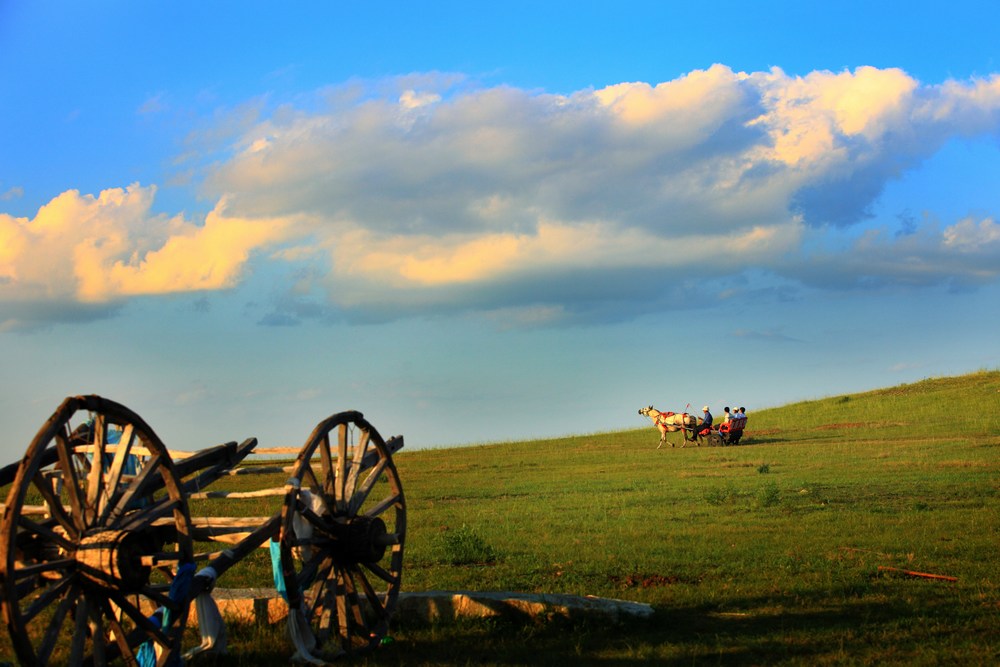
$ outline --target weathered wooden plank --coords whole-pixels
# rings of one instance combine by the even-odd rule
[[[183,478],[202,469],[223,464],[228,468],[236,465],[252,452],[258,441],[254,438],[249,438],[239,445],[234,442],[230,442],[200,451],[180,461],[174,461],[175,472],[179,477]]]
[[[168,449],[167,451],[173,461],[178,461],[186,459],[196,455],[201,452],[193,452]],[[133,445],[131,448],[131,453],[137,456],[144,457],[150,457],[154,453],[143,445]],[[75,454],[90,455],[94,447],[90,444],[72,446],[72,450]],[[125,444],[119,443],[114,444],[106,444],[104,450],[106,454],[115,454],[123,448]]]
[[[283,486],[255,491],[243,492],[211,491],[192,493],[187,497],[191,500],[216,499],[238,499],[281,496],[286,495],[286,490]]]
[[[270,448],[262,448],[256,449],[254,453],[260,455],[296,455],[301,451],[301,447],[274,447]]]
[[[48,507],[44,505],[22,505],[20,514],[30,516],[35,515],[48,516],[49,512]],[[4,504],[0,503],[0,514],[2,514],[5,508]]]
[[[231,476],[236,476],[262,474],[272,474],[292,472],[293,466],[244,466],[229,470],[224,474]]]
[[[192,524],[197,527],[247,527],[256,528],[267,522],[272,517],[236,517],[200,516],[191,518]]]

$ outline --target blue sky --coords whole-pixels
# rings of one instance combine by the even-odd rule
[[[843,3],[815,9],[811,3],[510,2],[490,6],[453,2],[214,3],[0,2],[0,415],[6,434],[0,454],[13,461],[65,395],[97,392],[139,411],[171,447],[190,450],[256,435],[265,445],[298,445],[320,419],[339,410],[360,409],[386,435],[403,434],[412,449],[643,426],[637,409],[650,403],[664,410],[743,404],[747,410],[997,366],[1000,285],[1000,66],[995,33],[1000,7],[990,2]]]

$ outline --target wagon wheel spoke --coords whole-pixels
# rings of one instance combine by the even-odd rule
[[[123,595],[116,591],[111,591],[109,597],[124,615],[128,616],[138,629],[145,634],[147,639],[151,639],[157,643],[162,647],[167,648],[170,646],[170,640],[164,630],[158,626],[152,621],[134,604]]]
[[[23,543],[24,537],[33,534],[47,539],[68,551],[74,551],[76,548],[76,544],[66,537],[56,532],[47,525],[38,523],[22,515],[18,517],[17,525],[24,531],[15,539]]]
[[[126,464],[129,460],[134,439],[134,425],[128,424],[123,430],[112,462],[107,475],[107,486],[108,492],[99,499],[98,516],[98,522],[105,523],[110,513],[116,507],[127,487],[122,484],[122,476],[125,470]]]
[[[344,566],[341,570],[339,580],[344,593],[341,597],[347,606],[346,613],[341,616],[342,634],[353,647],[363,648],[371,644],[374,638],[374,628],[370,627],[359,594],[355,577],[359,572],[356,566]]]
[[[22,615],[22,620],[26,623],[30,622],[40,612],[56,600],[64,596],[73,583],[73,579],[69,577],[65,577],[60,579],[42,592],[24,611]]]
[[[190,518],[180,482],[165,446],[140,417],[123,406],[96,396],[68,397],[40,429],[17,468],[0,521],[0,605],[20,664],[105,664],[118,659],[135,665],[140,644],[152,639],[160,648],[160,662],[172,660],[180,649],[190,599],[171,599],[164,581],[171,579],[156,566],[167,554],[174,569],[193,565]],[[144,610],[156,607],[169,609],[174,621],[165,629],[150,620]],[[36,508],[27,504],[30,490],[44,501],[48,517],[40,519]]]
[[[393,574],[377,564],[365,564],[365,567],[374,574],[385,582],[391,584],[399,584],[399,576]]]
[[[337,513],[345,513],[347,509],[347,499],[352,489],[347,486],[349,479],[347,472],[349,463],[349,452],[353,430],[349,428],[349,424],[344,423],[338,427],[338,443],[336,467],[336,477],[334,481],[334,496]]]
[[[374,647],[386,632],[398,598],[406,526],[405,501],[400,480],[385,441],[359,412],[339,413],[320,423],[307,441],[294,466],[293,483],[283,505],[280,541],[282,566],[285,576],[291,609],[303,608],[317,643],[327,652],[339,643],[339,652],[358,653]]]
[[[144,500],[152,501],[152,488],[158,488],[161,474],[160,466],[166,453],[152,456],[146,461],[142,470],[132,481],[118,498],[114,506],[110,506],[106,515],[108,525],[117,526],[133,503]]]
[[[384,604],[379,598],[377,593],[365,574],[364,567],[355,567],[352,571],[361,587],[369,606],[377,617],[379,622],[388,622],[388,616]]]
[[[352,615],[356,607],[356,597],[353,590],[353,586],[349,586],[349,579],[342,568],[337,567],[336,572],[336,582],[337,586],[336,607],[339,632],[342,642],[342,646],[346,649],[353,646],[355,634],[353,630]]]
[[[33,577],[37,575],[54,571],[68,571],[75,566],[75,560],[71,559],[58,559],[60,560],[48,561],[28,565],[15,569],[13,579],[15,582],[26,577]]]
[[[329,433],[325,433],[319,444],[321,471],[323,482],[318,486],[327,495],[334,496],[333,482],[336,478],[336,474],[334,470],[333,456],[331,449]]]
[[[63,485],[70,504],[72,516],[78,529],[83,530],[86,526],[84,519],[84,501],[81,494],[79,477],[76,468],[76,460],[72,448],[71,442],[72,436],[64,425],[55,435],[56,444],[60,471],[62,475]]]
[[[401,502],[402,498],[401,494],[393,494],[385,498],[365,511],[365,516],[374,518],[383,514],[388,510]]]
[[[329,572],[333,565],[333,561],[328,554],[315,554],[302,568],[296,575],[296,584],[299,590],[303,592],[308,614],[318,598],[319,593],[326,582]]]
[[[109,632],[104,638],[104,650],[107,661],[112,661],[121,656],[127,665],[146,664],[139,661],[139,653],[142,644],[151,641],[156,641],[157,637],[150,637],[143,628],[135,628],[130,630],[122,623],[125,619],[116,603],[106,597],[101,597],[96,603],[109,627]],[[163,658],[169,660],[169,653],[165,651],[158,664],[163,664]],[[99,664],[95,651],[93,662]]]
[[[368,498],[375,484],[381,477],[386,466],[391,460],[387,457],[380,459],[378,463],[372,468],[361,485],[352,496],[348,512],[356,515],[358,511]]]
[[[182,500],[168,497],[163,499],[156,503],[139,510],[133,514],[129,515],[113,525],[127,531],[139,530],[151,527],[155,521],[171,514],[182,505]]]
[[[330,644],[334,637],[339,635],[339,628],[334,627],[337,617],[334,613],[337,603],[337,592],[336,578],[328,579],[324,577],[317,585],[318,589],[314,604],[309,611],[309,617],[317,616],[315,621],[317,630],[316,635],[317,642],[322,646]]]
[[[172,611],[177,611],[180,607],[178,603],[170,599],[169,595],[165,594],[163,590],[152,586],[143,586],[140,592],[147,598],[155,603],[158,607],[163,607]]]
[[[342,511],[350,513],[353,502],[353,497],[356,493],[358,478],[370,438],[370,432],[363,429],[359,441],[355,447],[354,455],[350,463],[350,468],[346,475],[343,492],[344,494]]]
[[[332,513],[332,507],[328,500],[331,495],[323,491],[323,484],[317,479],[311,465],[304,470],[303,482],[307,478],[310,480],[309,489],[315,496],[320,498],[324,507],[325,513]]]
[[[75,611],[75,622],[70,651],[69,664],[76,665],[82,664],[86,638],[89,613],[89,601],[87,595],[81,595],[77,603]]]
[[[73,585],[67,595],[60,602],[46,628],[45,633],[41,641],[38,656],[38,663],[43,665],[48,664],[52,651],[55,647],[59,636],[59,632],[75,600],[80,594],[80,586]]]
[[[315,527],[325,531],[330,527],[324,519],[318,515],[307,505],[300,498],[296,505],[296,512],[303,518]]]
[[[32,480],[35,488],[43,498],[50,514],[63,528],[71,538],[77,537],[79,533],[78,527],[70,514],[67,514],[66,510],[61,501],[56,495],[49,483],[38,474]]]
[[[137,657],[130,644],[130,638],[121,625],[117,614],[108,600],[104,599],[101,603],[102,612],[107,619],[114,637],[115,646],[120,653],[125,659],[128,664],[137,664]]]
[[[96,523],[99,500],[103,490],[105,478],[104,461],[107,436],[107,426],[105,415],[99,413],[95,418],[93,428],[93,443],[91,448],[90,461],[91,467],[87,482],[86,501],[86,508],[85,515],[88,525]]]
[[[93,650],[93,662],[97,665],[107,665],[106,644],[106,640],[100,600],[96,604],[90,605],[90,619],[89,623],[91,631]],[[113,615],[108,619],[113,621]]]
[[[302,593],[303,610],[307,619],[324,609],[326,596],[330,595],[330,590],[332,583],[329,575],[334,565],[332,558],[325,554],[320,556],[314,556],[304,568],[297,578],[297,583]],[[317,640],[321,637],[317,634]]]

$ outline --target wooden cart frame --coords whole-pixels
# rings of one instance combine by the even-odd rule
[[[385,441],[360,412],[340,412],[318,423],[291,466],[239,466],[251,452],[274,454],[296,450],[257,450],[255,438],[212,447],[181,458],[172,454],[143,419],[122,405],[97,395],[68,397],[41,428],[21,461],[0,469],[0,487],[10,485],[0,522],[0,609],[19,661],[25,665],[72,664],[179,664],[190,602],[212,590],[216,579],[256,549],[273,541],[293,631],[300,657],[321,661],[374,648],[386,634],[399,594],[406,529],[405,498],[392,455],[404,445],[401,436]],[[268,517],[191,517],[190,503],[209,498],[282,496],[281,510]],[[210,491],[205,488],[221,477],[256,472],[290,474],[283,487],[245,492]],[[225,545],[220,551],[198,551],[203,543]]]

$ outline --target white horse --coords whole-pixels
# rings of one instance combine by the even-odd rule
[[[639,409],[638,414],[649,417],[660,432],[661,436],[657,450],[666,442],[666,433],[671,432],[682,431],[684,439],[683,449],[687,442],[694,442],[698,445],[697,429],[698,425],[698,417],[685,413],[661,412],[650,406]],[[676,446],[671,442],[672,447]]]

